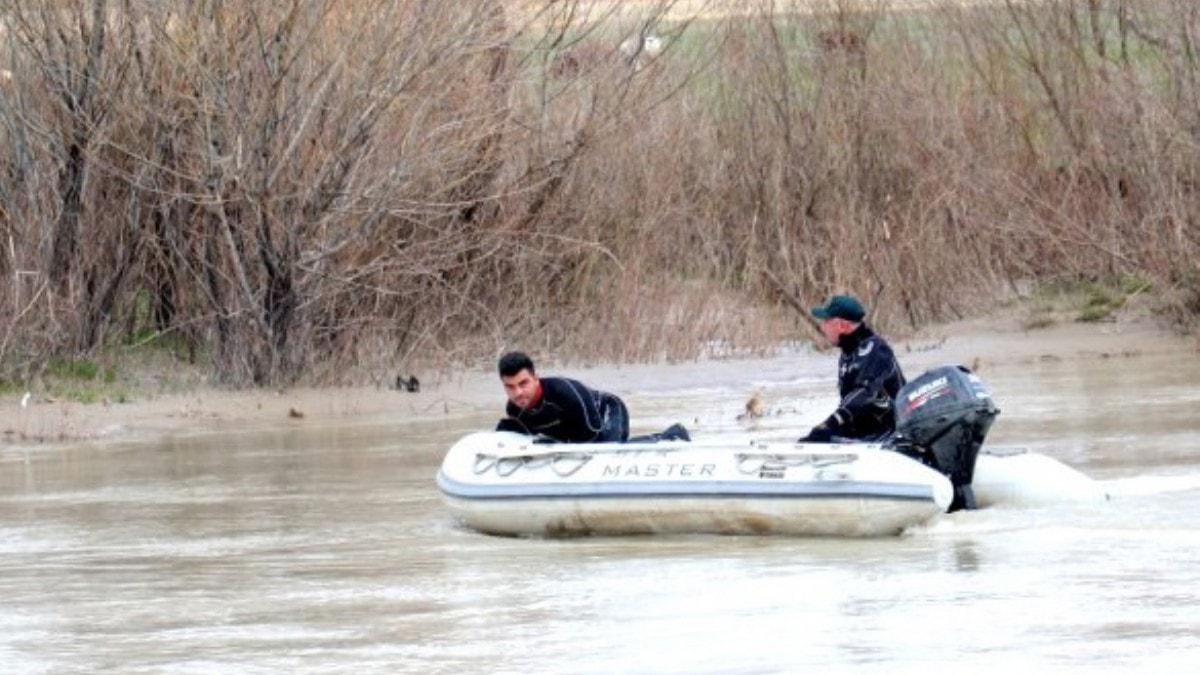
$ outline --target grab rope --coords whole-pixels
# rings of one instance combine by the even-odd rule
[[[499,476],[508,477],[521,468],[533,470],[548,466],[557,475],[564,478],[572,476],[592,459],[592,453],[564,451],[537,455],[502,456],[477,452],[472,469],[476,475],[481,475],[494,468]]]
[[[859,457],[855,454],[848,453],[836,454],[788,454],[762,453],[738,453],[736,456],[738,472],[749,475],[758,474],[764,471],[780,471],[789,467],[808,466],[815,468],[822,468],[842,464],[854,463]]]

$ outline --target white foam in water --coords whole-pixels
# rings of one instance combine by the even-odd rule
[[[1118,497],[1129,496],[1140,496],[1189,491],[1200,489],[1200,474],[1187,474],[1173,476],[1155,475],[1139,476],[1103,481],[1104,488],[1110,495]]]
[[[1005,456],[980,454],[975,467],[974,489],[979,506],[1002,505],[1028,506],[1061,503],[1102,502],[1109,496],[1099,482],[1055,459],[1036,453],[1019,453]]]

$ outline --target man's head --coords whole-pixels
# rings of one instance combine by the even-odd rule
[[[826,304],[812,309],[811,314],[821,321],[820,327],[823,335],[832,346],[837,346],[842,336],[852,332],[861,324],[865,316],[865,311],[862,305],[856,298],[846,295],[833,295]]]
[[[499,375],[509,401],[521,409],[527,409],[535,405],[540,397],[541,390],[540,381],[535,371],[534,365],[530,357],[522,352],[513,351],[506,354],[501,357],[498,364]]]

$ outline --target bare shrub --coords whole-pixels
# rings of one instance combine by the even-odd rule
[[[2,3],[0,143],[0,378],[28,378],[47,358],[177,339],[221,381],[237,384],[378,380],[397,366],[466,364],[515,344],[564,357],[624,360],[695,356],[718,345],[754,350],[787,337],[782,308],[841,290],[863,295],[877,311],[874,320],[890,330],[968,314],[1029,279],[1139,273],[1176,297],[1196,296],[1200,170],[1200,79],[1195,58],[1200,16],[1187,0],[957,3],[917,11],[880,2],[750,2],[724,18],[674,2],[459,2],[291,0],[266,3],[38,1]]]

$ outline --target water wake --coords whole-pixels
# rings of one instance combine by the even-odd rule
[[[1117,497],[1144,496],[1196,490],[1200,490],[1200,472],[1180,475],[1152,475],[1138,476],[1102,481],[1105,490],[1110,496]]]

